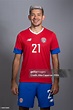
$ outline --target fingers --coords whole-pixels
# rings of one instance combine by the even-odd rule
[[[18,95],[18,85],[16,83],[12,83],[11,88],[11,90],[14,95]]]
[[[59,86],[56,86],[58,87],[53,86],[50,91],[52,95],[53,94],[54,95],[58,93],[59,91]]]
[[[18,88],[15,88],[14,93],[16,95],[18,95]]]
[[[58,93],[58,90],[54,89],[53,89],[50,91],[52,95],[54,95]]]
[[[18,95],[18,86],[16,82],[12,82],[11,85],[11,90],[14,95]]]
[[[14,95],[18,95],[18,88],[12,88],[11,90]]]
[[[51,91],[50,90],[51,94],[53,94],[54,95],[58,93],[59,91],[59,85],[56,83],[55,82],[52,86]]]

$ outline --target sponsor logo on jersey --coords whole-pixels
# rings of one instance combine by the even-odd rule
[[[32,39],[33,38],[29,38],[28,40],[27,38],[27,41],[31,41]]]
[[[48,40],[44,37],[42,37],[41,40],[42,43],[44,43]]]
[[[23,98],[20,98],[19,101],[21,104],[23,102]]]

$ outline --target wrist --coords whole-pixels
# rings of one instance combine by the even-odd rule
[[[55,84],[59,84],[59,77],[54,77],[54,82]]]
[[[16,81],[17,80],[13,79],[12,78],[11,83],[16,83]]]

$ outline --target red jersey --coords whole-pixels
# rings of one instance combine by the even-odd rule
[[[48,83],[52,83],[51,71],[50,62],[50,53],[53,54],[58,54],[60,51],[57,39],[55,33],[45,28],[43,28],[40,32],[36,34],[37,33],[32,32],[32,29],[31,31],[29,27],[28,29],[24,30],[19,33],[17,37],[16,42],[14,49],[14,53],[17,54],[22,54],[23,56],[22,66],[21,69],[20,73],[20,77],[19,81],[22,82],[33,82]]]

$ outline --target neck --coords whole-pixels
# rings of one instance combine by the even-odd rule
[[[37,33],[41,31],[43,27],[44,26],[36,26],[38,27],[31,26],[30,28],[33,32]]]

